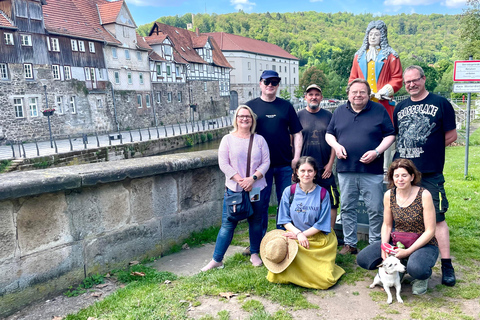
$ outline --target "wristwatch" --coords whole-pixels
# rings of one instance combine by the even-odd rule
[[[253,175],[252,177],[255,182],[258,178],[256,175]]]

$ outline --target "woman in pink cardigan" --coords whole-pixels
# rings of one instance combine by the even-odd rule
[[[241,105],[236,110],[234,116],[234,128],[232,132],[223,137],[218,150],[218,157],[219,167],[225,175],[226,181],[225,196],[235,192],[248,191],[252,191],[253,188],[264,189],[266,185],[264,175],[268,170],[270,163],[268,145],[263,137],[254,133],[256,128],[256,116],[250,108],[245,105]],[[234,231],[238,222],[227,220],[227,209],[224,197],[222,219],[222,224],[217,237],[213,258],[201,271],[206,271],[215,268],[223,268],[223,258],[232,240]],[[260,244],[262,238],[262,208],[261,201],[254,201],[252,205],[254,213],[248,218],[251,256],[250,260],[253,266],[262,266],[262,261],[259,256]],[[248,148],[251,134],[254,136],[251,154],[250,176],[246,177],[246,171]],[[263,199],[264,196],[261,191],[259,199]]]

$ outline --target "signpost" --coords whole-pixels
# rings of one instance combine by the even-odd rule
[[[466,81],[471,82],[480,81],[480,60],[474,60],[471,55],[467,61],[455,61],[453,78],[454,82],[461,82]],[[471,92],[480,92],[480,83],[454,83],[454,92],[464,92],[468,93],[467,106],[466,133],[466,141],[465,162],[464,177],[466,178],[468,174],[468,166],[469,144],[469,140],[471,96]]]

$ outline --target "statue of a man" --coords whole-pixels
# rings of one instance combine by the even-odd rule
[[[387,26],[382,20],[372,21],[368,24],[362,46],[356,53],[354,58],[349,80],[349,82],[357,78],[361,78],[367,80],[370,85],[372,93],[371,100],[381,103],[385,107],[393,123],[393,116],[394,104],[392,101],[393,94],[399,90],[402,86],[402,69],[400,60],[397,52],[389,46],[387,36]]]

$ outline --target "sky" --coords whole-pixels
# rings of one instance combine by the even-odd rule
[[[425,14],[437,13],[442,14],[460,14],[465,7],[466,0],[371,0],[367,1],[343,0],[277,0],[273,1],[247,0],[126,0],[128,6],[137,26],[152,22],[162,16],[181,16],[187,13],[213,13],[220,14],[236,12],[240,9],[247,13],[285,12],[313,11],[334,13],[339,12],[350,12],[355,14],[370,13],[378,16],[385,15],[392,15],[404,13],[408,14],[412,13]]]

